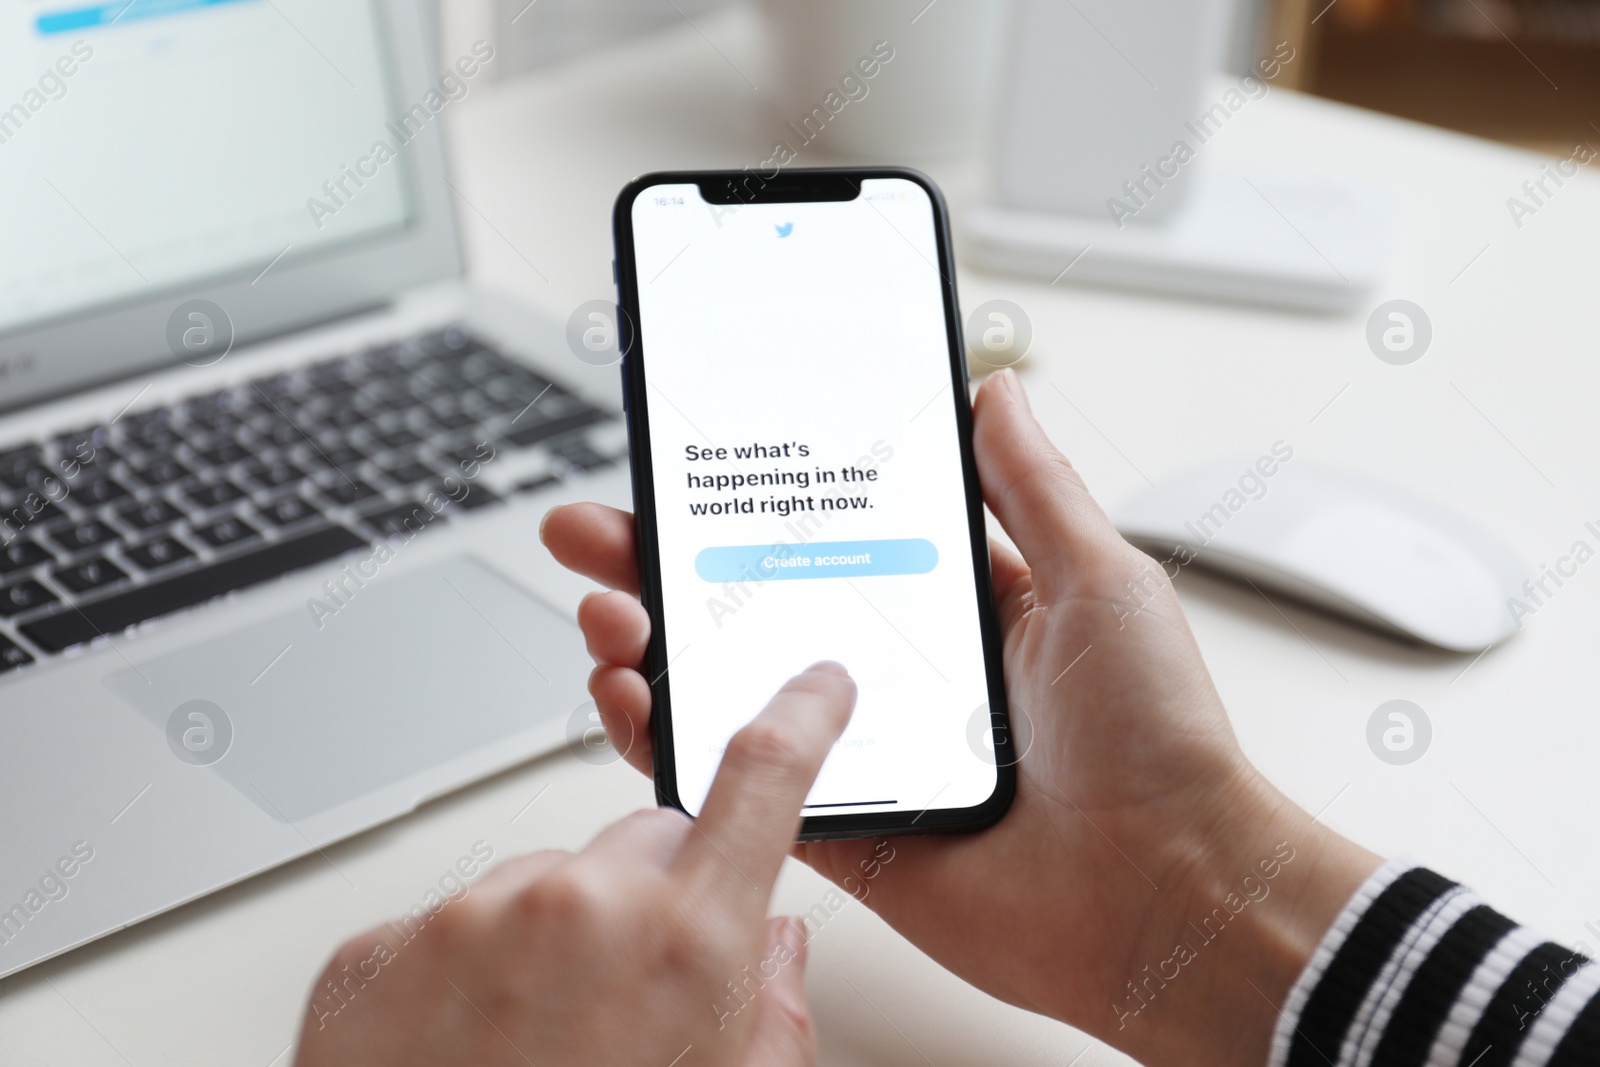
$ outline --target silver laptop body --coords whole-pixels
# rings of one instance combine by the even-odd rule
[[[563,328],[463,283],[440,127],[449,108],[484,81],[492,49],[441,59],[427,0],[199,0],[39,11],[25,39],[0,43],[0,69],[40,73],[14,109],[0,113],[0,194],[10,206],[0,247],[0,814],[0,975],[7,974],[409,811],[421,802],[560,746],[587,727],[587,657],[571,617],[585,586],[559,569],[537,543],[542,513],[565,499],[629,500],[615,366],[571,354]]]

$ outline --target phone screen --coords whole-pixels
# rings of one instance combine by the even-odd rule
[[[928,189],[908,177],[862,178],[853,199],[731,204],[709,203],[697,183],[643,185],[623,207],[631,223],[637,354],[643,377],[630,379],[635,407],[642,379],[648,439],[639,443],[653,510],[673,768],[680,805],[697,815],[731,736],[754,716],[788,677],[821,658],[844,663],[858,684],[857,710],[807,799],[808,817],[979,807],[996,795],[998,778],[991,726],[991,673],[982,618],[990,598],[981,513],[969,496],[960,431],[967,401],[962,360],[952,343],[954,290],[944,277],[941,211]]]

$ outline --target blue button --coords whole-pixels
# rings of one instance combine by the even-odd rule
[[[697,555],[695,565],[697,575],[709,582],[789,580],[928,573],[938,564],[938,550],[926,539],[894,539],[800,544],[783,543],[706,548]]]

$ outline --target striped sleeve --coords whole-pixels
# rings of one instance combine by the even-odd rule
[[[1600,967],[1583,954],[1539,937],[1490,908],[1467,889],[1423,868],[1388,862],[1359,888],[1320,944],[1287,997],[1274,1036],[1268,1067],[1567,1067],[1600,1064]]]

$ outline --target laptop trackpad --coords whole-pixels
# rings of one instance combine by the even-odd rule
[[[343,604],[324,593],[297,610],[108,676],[104,683],[164,734],[175,754],[191,763],[205,764],[277,820],[294,822],[572,711],[584,699],[589,660],[575,625],[474,559],[463,557],[402,575],[379,575],[357,588],[349,581]]]

